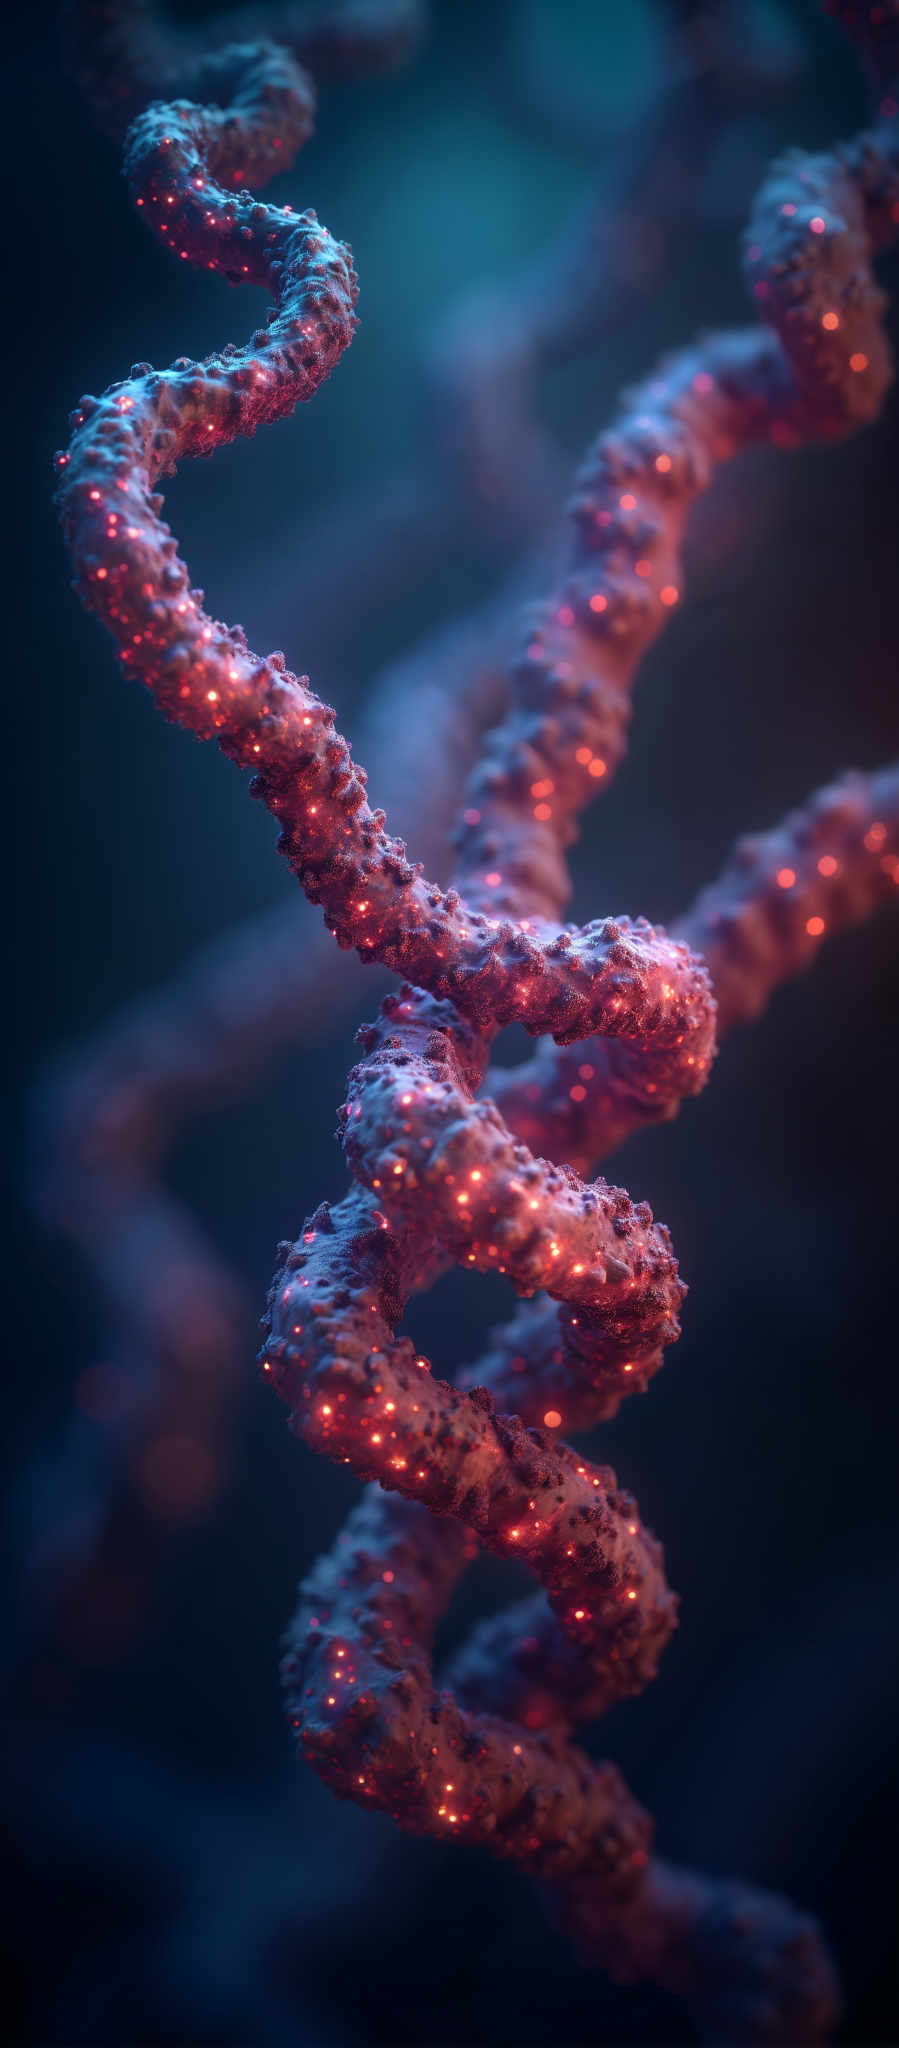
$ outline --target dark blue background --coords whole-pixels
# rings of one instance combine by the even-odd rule
[[[633,1142],[612,1171],[669,1223],[690,1289],[682,1341],[649,1394],[597,1440],[662,1536],[683,1619],[653,1691],[613,1716],[590,1746],[616,1757],[657,1820],[666,1855],[781,1887],[824,1917],[848,1979],[847,2043],[894,2041],[895,1823],[888,1792],[896,1719],[896,915],[828,945],[810,978],[781,992],[761,1025],[725,1046],[707,1094],[674,1126]],[[473,1853],[400,1838],[387,1821],[341,1807],[295,1764],[281,1720],[276,1649],[299,1572],[337,1532],[357,1486],[291,1441],[248,1356],[236,1484],[209,1522],[179,1539],[155,1609],[128,1653],[111,1666],[61,1671],[23,1691],[13,1622],[10,1802],[16,1872],[3,1917],[23,2043],[245,2044],[533,2044],[685,2040],[687,2030],[648,1993],[623,1999],[577,1966],[516,1874]],[[8,437],[21,459],[16,486],[7,448],[8,694],[16,713],[18,924],[10,955],[23,1088],[51,1053],[185,960],[197,943],[286,889],[270,826],[228,763],[163,726],[76,604],[52,510],[50,460],[73,402],[146,358],[162,363],[248,334],[260,309],[157,250],[131,214],[114,147],[96,137],[58,63],[51,13],[35,5],[10,22],[6,77]],[[292,600],[291,553],[353,478],[383,474],[414,452],[420,425],[415,368],[423,334],[470,281],[504,276],[549,238],[592,174],[584,156],[533,130],[508,91],[502,34],[510,9],[438,0],[432,33],[413,70],[324,93],[318,132],[282,189],[352,243],[361,281],[361,331],[332,381],[294,420],[181,475],[167,501],[187,557],[215,612],[246,624],[252,646],[282,646],[351,725],[368,674],[416,633],[492,585],[504,548],[464,547],[398,605],[356,611],[349,590],[323,666]],[[691,550],[686,604],[644,666],[629,762],[588,821],[576,860],[576,916],[624,909],[666,919],[715,871],[736,831],[767,824],[841,766],[873,766],[897,751],[899,413],[895,393],[878,427],[842,448],[744,458],[717,485]],[[797,3],[806,64],[785,102],[736,126],[712,173],[693,244],[670,278],[582,363],[548,380],[540,401],[573,457],[609,414],[617,388],[700,327],[746,318],[732,223],[773,147],[849,134],[865,120],[864,87],[834,28]],[[187,1131],[172,1173],[261,1305],[277,1239],[345,1181],[332,1130],[352,1047],[348,1022],[282,1064],[252,1100]],[[97,1355],[97,1309],[80,1268],[22,1222],[14,1246],[5,1399],[7,1461],[18,1488],[41,1441],[65,1427],[78,1371]],[[609,127],[639,105],[648,13],[543,0],[540,30]],[[439,1367],[476,1355],[481,1330],[505,1308],[500,1286],[456,1276],[416,1309],[414,1328]],[[506,1596],[518,1578],[494,1563],[475,1572],[464,1615]]]

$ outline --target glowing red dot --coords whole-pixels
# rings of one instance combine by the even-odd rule
[[[819,235],[825,232],[826,226],[825,220],[820,216],[813,216],[809,224],[812,232]]]
[[[543,1421],[546,1427],[555,1429],[561,1425],[562,1418],[560,1412],[554,1409],[548,1409],[543,1416]]]
[[[851,371],[855,373],[862,373],[868,368],[868,357],[862,352],[858,351],[853,353],[849,359],[849,366]]]
[[[662,587],[659,593],[661,603],[667,607],[672,607],[678,602],[679,592],[677,587],[669,584]]]
[[[818,862],[818,872],[825,877],[830,877],[836,872],[838,864],[836,859],[832,856],[826,855],[821,857]]]
[[[486,873],[484,878],[486,885],[492,888],[498,887],[501,883],[502,877],[500,872],[494,870]]]
[[[833,331],[837,329],[840,323],[838,314],[831,310],[826,312],[822,315],[821,324],[827,331]]]
[[[794,886],[796,879],[795,871],[791,868],[787,867],[783,867],[777,873],[776,879],[778,886],[784,889],[789,889]]]
[[[819,916],[813,916],[806,921],[806,930],[809,935],[813,937],[818,937],[825,931],[825,921]]]
[[[586,1089],[580,1084],[574,1084],[569,1091],[570,1099],[575,1102],[580,1103],[586,1099]]]
[[[602,613],[607,607],[607,598],[601,593],[594,593],[589,600],[590,609],[595,613]]]

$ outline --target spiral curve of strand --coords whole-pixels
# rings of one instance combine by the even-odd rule
[[[705,1083],[715,1053],[716,991],[747,1015],[779,975],[805,963],[824,931],[864,913],[896,880],[897,772],[841,786],[791,823],[793,859],[755,847],[752,932],[725,877],[725,906],[674,935],[622,916],[566,926],[566,861],[578,814],[623,758],[638,662],[680,599],[680,549],[689,506],[721,463],[752,443],[835,437],[875,417],[892,374],[871,259],[899,230],[899,146],[894,109],[860,140],[828,155],[784,157],[764,185],[746,240],[747,279],[768,326],[709,337],[666,363],[595,445],[578,481],[567,575],[528,621],[504,720],[489,737],[466,794],[453,887],[434,884],[389,833],[329,709],[278,654],[257,658],[241,632],[209,617],[164,522],[157,483],[179,463],[287,414],[319,388],[354,332],[356,283],[348,252],[309,215],[263,205],[248,192],[288,162],[312,127],[314,89],[289,52],[262,42],[228,49],[216,61],[221,106],[153,105],[129,129],[125,161],[136,206],[177,256],[273,291],[273,312],[248,345],[156,373],[147,364],[74,412],[70,449],[57,458],[63,520],[80,596],[112,632],[123,666],[149,688],[164,714],[255,772],[254,789],[280,822],[282,851],[338,942],[406,977],[362,1039],[340,1124],[354,1185],[340,1205],[317,1210],[275,1275],[262,1363],[303,1439],[375,1484],[305,1587],[284,1663],[289,1709],[305,1753],[337,1793],[387,1809],[407,1828],[483,1842],[541,1878],[580,1944],[624,1979],[650,1974],[689,2005],[706,2031],[742,2039],[821,2039],[834,2015],[834,1979],[814,1924],[778,1898],[674,1871],[651,1856],[651,1825],[612,1764],[595,1765],[569,1741],[573,1727],[649,1683],[677,1618],[659,1546],[609,1469],[586,1463],[557,1433],[587,1429],[648,1383],[677,1332],[683,1288],[666,1229],[622,1191],[581,1175],[636,1123],[670,1115]],[[463,1389],[438,1381],[397,1328],[408,1298],[454,1261],[505,1274],[526,1304]],[[528,1562],[542,1593],[476,1633],[443,1691],[434,1689],[429,1647],[434,1625],[476,1543]],[[493,1039],[511,1021],[551,1041],[530,1065],[479,1096]],[[714,934],[713,974],[696,949]],[[572,1061],[592,1087],[569,1087]]]

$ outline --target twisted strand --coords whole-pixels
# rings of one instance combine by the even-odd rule
[[[323,1203],[275,1276],[263,1362],[305,1439],[405,1501],[366,1500],[338,1557],[317,1568],[327,1615],[301,1610],[286,1667],[292,1713],[311,1758],[337,1790],[386,1807],[407,1825],[487,1841],[554,1884],[559,1909],[581,1942],[624,1977],[649,1972],[738,2038],[818,2039],[834,2009],[833,1978],[812,1925],[775,1900],[672,1873],[649,1858],[647,1822],[612,1766],[594,1766],[563,1742],[560,1729],[651,1679],[675,1618],[658,1546],[610,1471],[584,1463],[545,1426],[497,1413],[489,1390],[441,1384],[396,1330],[406,1299],[453,1257],[505,1272],[524,1296],[541,1287],[562,1303],[573,1355],[589,1354],[577,1426],[656,1369],[683,1293],[665,1231],[625,1195],[532,1156],[477,1093],[495,1030],[513,1020],[564,1045],[593,1033],[638,1059],[670,1060],[682,1095],[702,1084],[714,1050],[714,1004],[706,969],[684,943],[639,921],[602,919],[578,931],[557,926],[567,887],[562,858],[581,806],[623,753],[629,693],[639,659],[676,599],[679,549],[688,506],[718,461],[758,438],[831,437],[876,414],[890,373],[869,260],[899,223],[899,162],[890,122],[833,157],[784,159],[764,191],[746,255],[756,295],[775,331],[714,338],[664,371],[649,407],[598,443],[575,506],[576,536],[569,582],[537,616],[511,678],[512,704],[472,781],[459,841],[461,893],[430,884],[365,800],[365,779],[310,686],[206,617],[162,521],[152,487],[179,459],[285,413],[326,375],[352,331],[354,282],[347,255],[312,220],[227,198],[217,178],[268,175],[286,133],[297,144],[309,127],[309,91],[292,61],[266,48],[230,56],[241,85],[225,114],[182,104],[143,115],[129,137],[130,175],[155,224],[185,255],[276,288],[276,310],[251,349],[133,379],[80,408],[60,492],[79,590],[167,715],[257,770],[257,791],[281,820],[283,850],[340,943],[412,976],[365,1035],[341,1125],[357,1187],[332,1211]],[[426,1640],[468,1546],[466,1531],[499,1554],[523,1554],[549,1598],[540,1620],[558,1701],[553,1724],[533,1735],[487,1710],[434,1696]],[[478,1694],[476,1645],[459,1682]],[[521,1667],[501,1703],[520,1707]]]
[[[351,496],[308,538],[293,568],[305,630],[317,647],[324,617],[333,642],[340,577],[360,596],[383,594],[399,564],[405,577],[438,542],[445,547],[461,517],[513,512],[517,527],[539,527],[561,463],[533,418],[533,383],[539,368],[592,345],[648,287],[686,229],[690,193],[703,174],[716,133],[751,76],[755,90],[783,81],[764,72],[771,45],[747,45],[746,24],[719,7],[703,14],[700,62],[693,47],[694,22],[662,10],[669,46],[650,108],[628,148],[617,148],[590,205],[499,295],[465,294],[425,345],[437,435],[420,446],[414,471]],[[293,901],[246,922],[200,953],[170,985],[129,1008],[61,1064],[39,1089],[35,1193],[42,1219],[78,1242],[113,1310],[115,1350],[143,1354],[169,1431],[172,1383],[189,1385],[197,1346],[220,1370],[206,1372],[210,1430],[224,1383],[233,1378],[245,1303],[196,1225],[160,1183],[160,1159],[185,1115],[218,1105],[250,1082],[261,1063],[324,1012],[353,1001],[354,980],[320,924],[301,934]],[[371,682],[356,727],[389,815],[414,821],[415,845],[427,865],[441,858],[461,784],[483,731],[499,717],[509,631],[526,593],[545,579],[537,562],[518,567],[499,594],[425,640]],[[146,9],[77,2],[67,13],[70,54],[92,108],[115,128],[144,98],[187,88],[222,28],[234,33],[235,14],[204,25],[201,43]],[[70,1553],[73,1499],[80,1529],[96,1532],[97,1510],[85,1517],[84,1425],[56,1462],[51,1498]],[[151,1451],[158,1418],[143,1400],[118,1419],[117,1456],[132,1455],[134,1427]],[[308,59],[309,17],[288,6],[272,13],[272,30]],[[190,1274],[190,1318],[170,1280],[169,1263]],[[343,15],[344,56],[360,62],[359,28],[350,47]],[[412,770],[426,750],[430,764],[426,791]],[[386,37],[384,61],[403,53]],[[41,1556],[46,1557],[47,1512],[42,1517]],[[377,18],[385,36],[390,15],[382,7]]]

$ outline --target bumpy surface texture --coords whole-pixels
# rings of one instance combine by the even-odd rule
[[[705,216],[708,167],[741,109],[782,97],[799,70],[799,45],[785,22],[775,37],[744,0],[672,8],[660,0],[657,24],[664,53],[643,119],[613,145],[597,105],[589,126],[529,56],[529,15],[512,9],[503,26],[502,92],[512,94],[530,127],[588,163],[588,193],[501,287],[465,284],[414,348],[421,423],[413,448],[388,475],[352,484],[290,550],[291,601],[322,673],[340,667],[344,631],[373,604],[401,619],[411,592],[436,577],[454,548],[504,543],[527,552],[490,598],[427,633],[371,679],[354,720],[358,747],[383,806],[430,871],[441,872],[462,783],[505,702],[504,668],[523,601],[550,580],[546,564],[557,557],[557,504],[567,490],[568,462],[542,419],[538,388],[545,370],[592,357],[629,311],[656,290]],[[337,948],[295,893],[190,958],[169,983],[118,1013],[43,1076],[36,1092],[32,1191],[42,1224],[74,1245],[99,1294],[111,1373],[99,1386],[103,1441],[77,1417],[52,1456],[51,1513],[47,1514],[46,1445],[38,1452],[36,1542],[24,1559],[29,1589],[56,1644],[71,1638],[68,1616],[90,1602],[111,1558],[117,1574],[158,1589],[168,1546],[159,1536],[210,1512],[228,1486],[240,1432],[238,1388],[254,1308],[239,1275],[212,1242],[205,1220],[167,1185],[166,1161],[186,1121],[251,1091],[281,1051],[354,1007],[362,962]],[[116,131],[151,98],[197,97],[221,39],[250,33],[245,14],[204,19],[200,37],[150,8],[109,0],[73,0],[67,15],[68,53],[92,112]],[[408,56],[422,22],[409,0],[315,16],[286,3],[252,16],[254,38],[267,30],[316,72],[391,67]],[[106,1415],[108,1387],[126,1387],[114,1424]],[[739,178],[727,202],[740,218]]]
[[[585,1463],[557,1432],[587,1428],[648,1382],[677,1331],[682,1287],[666,1230],[619,1189],[580,1176],[637,1123],[669,1116],[705,1083],[715,1050],[717,996],[724,1024],[755,1015],[778,980],[805,963],[826,931],[866,912],[898,879],[899,778],[894,771],[827,790],[768,840],[740,844],[731,867],[673,935],[616,915],[577,929],[562,923],[577,815],[622,759],[638,662],[681,596],[681,540],[690,505],[721,463],[753,443],[836,436],[875,416],[891,375],[871,259],[899,230],[899,122],[889,93],[872,132],[829,156],[783,158],[762,190],[746,241],[747,278],[768,326],[710,338],[665,364],[588,456],[573,505],[570,562],[562,583],[532,615],[509,679],[509,705],[472,774],[458,832],[455,886],[441,890],[390,835],[330,711],[279,655],[254,656],[241,633],[208,617],[164,523],[156,483],[179,463],[286,414],[327,376],[354,330],[355,281],[348,255],[309,215],[262,206],[242,188],[281,167],[310,130],[313,90],[290,54],[261,42],[227,49],[216,62],[218,108],[179,100],[144,112],[128,132],[127,169],[138,208],[178,256],[273,289],[275,309],[248,346],[159,373],[139,364],[126,382],[76,408],[70,450],[58,458],[63,517],[80,595],[110,629],[126,669],[145,683],[166,715],[252,769],[292,868],[339,943],[408,977],[365,1033],[340,1123],[355,1186],[340,1205],[316,1211],[275,1277],[262,1363],[305,1440],[376,1484],[304,1589],[284,1665],[291,1716],[308,1757],[337,1792],[388,1809],[405,1827],[483,1842],[537,1875],[580,1946],[624,1980],[648,1974],[684,2001],[709,2039],[819,2040],[836,2006],[833,1974],[813,1924],[780,1899],[672,1870],[652,1857],[650,1824],[612,1765],[594,1765],[569,1741],[572,1728],[650,1681],[676,1617],[659,1546],[609,1469]],[[464,1389],[440,1382],[397,1330],[406,1301],[453,1261],[505,1274],[526,1304]],[[537,1599],[479,1630],[452,1673],[454,1692],[434,1691],[431,1631],[475,1542],[525,1559],[543,1589]],[[555,1044],[479,1096],[495,1033],[514,1021]],[[891,9],[869,9],[874,42],[894,33]]]

